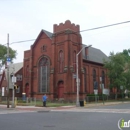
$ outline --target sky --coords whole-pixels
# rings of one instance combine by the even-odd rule
[[[17,50],[17,58],[12,62],[16,63],[19,62],[23,62],[23,57],[24,51],[30,49],[30,45],[34,44],[34,41],[18,43],[11,44],[14,42],[28,40],[32,39],[36,39],[41,30],[44,29],[50,32],[53,32],[53,24],[63,23],[67,20],[69,20],[77,25],[80,25],[80,31],[85,30],[93,28],[107,25],[112,24],[128,21],[130,21],[130,9],[129,4],[130,6],[130,0],[0,0],[0,44],[7,44],[7,35],[9,32],[9,41],[10,45],[9,45],[12,49]],[[123,51],[123,49],[130,49],[130,22],[128,23],[101,29],[90,31],[85,31],[81,33],[82,39],[83,44],[88,45],[92,45],[92,47],[99,49],[104,52],[108,57],[111,51],[115,53]]]

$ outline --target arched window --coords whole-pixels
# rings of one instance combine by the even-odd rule
[[[73,54],[73,64],[74,72],[76,72],[76,51],[74,51]]]
[[[96,71],[97,70],[93,69],[93,88],[96,89],[97,87],[96,75]]]
[[[96,81],[96,70],[94,68],[93,73],[93,81]]]
[[[102,82],[104,85],[105,87],[105,73],[106,72],[102,71]]]
[[[29,77],[29,66],[27,64],[26,68],[25,72],[26,71],[25,73],[26,77]]]
[[[87,75],[86,68],[84,68],[84,89],[86,93],[87,91]]]
[[[39,64],[39,91],[40,93],[44,92],[48,92],[49,84],[49,74],[50,68],[49,70],[50,64],[49,59],[46,57],[42,57],[44,58],[40,59]]]
[[[62,73],[63,71],[63,59],[64,61],[63,56],[63,51],[60,51],[59,54],[59,72]]]

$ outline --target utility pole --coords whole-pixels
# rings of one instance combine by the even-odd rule
[[[79,62],[78,64],[78,55],[82,52],[84,48],[88,48],[92,46],[93,45],[88,45],[90,46],[84,46],[76,55],[76,64],[77,68],[76,71],[76,79],[77,85],[77,89],[76,102],[76,107],[79,107],[80,106],[79,101],[79,85],[80,81],[79,77],[79,73],[78,70],[79,72],[78,68],[79,70],[78,66]]]
[[[6,62],[7,66],[7,108],[9,108],[9,64],[7,60]],[[9,58],[9,34],[7,34],[7,59],[6,60]]]

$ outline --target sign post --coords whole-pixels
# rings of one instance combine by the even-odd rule
[[[123,86],[120,86],[120,88],[122,91],[122,103],[123,101]]]
[[[103,103],[104,105],[104,99],[103,88],[104,90],[102,82],[102,77],[100,77],[101,87],[102,91],[102,95]]]
[[[96,89],[94,89],[95,99],[96,104],[97,102],[97,98],[98,90]]]

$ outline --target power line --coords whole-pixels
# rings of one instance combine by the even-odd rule
[[[94,30],[100,29],[108,27],[114,26],[122,24],[130,23],[130,21],[127,21],[123,22],[112,24],[104,26],[102,26],[94,28],[83,30],[79,32],[81,32]]]
[[[71,34],[75,34],[76,33],[89,31],[96,30],[100,29],[114,26],[123,24],[130,23],[130,21],[124,21],[126,22],[122,22],[108,25],[97,27],[89,29],[79,31],[70,33]],[[32,41],[35,41],[37,39],[30,39],[28,40],[18,41],[10,43],[11,46],[11,44],[20,43]],[[41,38],[39,39],[45,39],[49,37],[49,38],[53,38],[48,36],[47,37]],[[2,44],[5,45],[7,44]]]

